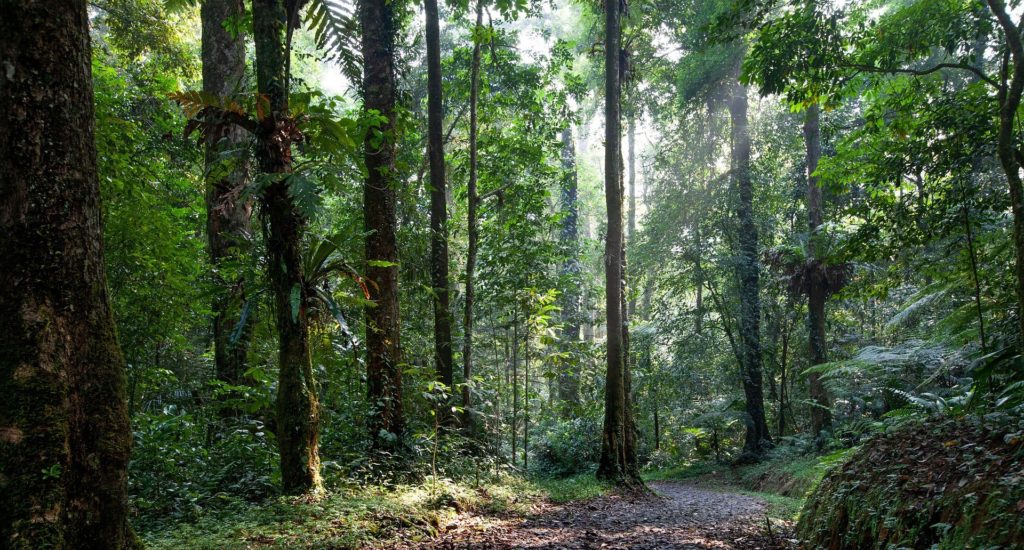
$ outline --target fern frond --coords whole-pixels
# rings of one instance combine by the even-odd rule
[[[310,0],[305,17],[307,26],[312,30],[317,49],[321,51],[326,61],[337,63],[341,68],[344,75],[353,83],[361,82],[362,70],[359,24],[355,14],[355,4],[350,0]]]

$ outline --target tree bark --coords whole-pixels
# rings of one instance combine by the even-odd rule
[[[96,152],[87,2],[39,0],[17,4],[3,1],[0,36],[0,186],[0,255],[5,259],[0,274],[0,472],[0,547],[20,549],[47,548],[133,548],[139,545],[128,524],[127,469],[132,441],[126,402],[126,365],[119,346],[107,290]]]
[[[269,277],[274,298],[279,345],[279,379],[276,404],[278,441],[282,479],[282,490],[287,494],[318,492],[322,489],[318,448],[320,410],[310,356],[309,323],[306,306],[308,297],[302,258],[302,237],[306,224],[305,216],[298,209],[290,193],[288,176],[292,171],[292,143],[301,137],[288,108],[288,48],[286,36],[290,19],[285,0],[253,0],[252,6],[257,84],[259,93],[267,98],[271,111],[260,121],[258,159],[260,171],[273,179],[261,197],[268,222],[267,247]]]
[[[737,267],[740,284],[740,337],[742,374],[748,419],[743,452],[752,456],[759,456],[767,446],[771,446],[771,438],[766,421],[763,399],[763,385],[760,334],[760,317],[758,237],[753,208],[753,186],[750,170],[751,147],[747,116],[747,89],[738,83],[733,85],[733,93],[728,105],[731,120],[733,176],[739,193],[737,216],[739,223],[739,258]]]
[[[475,289],[475,270],[479,239],[479,225],[477,217],[477,210],[479,199],[477,188],[478,146],[478,107],[481,53],[481,44],[474,41],[471,65],[471,73],[469,137],[469,172],[467,188],[467,231],[468,237],[466,268],[464,328],[463,361],[463,372],[462,403],[464,411],[463,426],[467,433],[473,433],[471,409],[471,394],[470,389],[473,373],[473,333]],[[476,11],[476,29],[482,28],[483,5],[482,0],[478,0]]]
[[[249,163],[241,158],[225,162],[222,158],[226,152],[243,147],[247,138],[245,130],[235,125],[225,125],[206,136],[205,153],[207,227],[208,251],[218,287],[218,292],[212,303],[215,374],[218,380],[231,385],[243,385],[248,364],[247,356],[252,334],[253,322],[247,322],[237,334],[233,336],[246,298],[246,281],[236,270],[236,266],[249,251],[248,240],[252,204],[240,197],[248,179]],[[203,90],[221,98],[242,91],[245,67],[245,45],[242,37],[233,37],[223,27],[224,20],[244,14],[242,0],[207,0],[201,5]]]
[[[809,357],[811,366],[827,363],[825,313],[827,292],[824,268],[816,253],[815,233],[823,224],[823,201],[819,178],[815,175],[821,155],[819,106],[815,104],[809,107],[806,114],[803,130],[806,145],[807,179],[806,205],[809,225],[808,254],[809,283],[808,288],[808,315]],[[814,404],[811,411],[811,427],[814,436],[831,427],[831,403],[826,389],[818,373],[810,373],[808,377],[809,395]]]
[[[1021,153],[1016,144],[1015,126],[1024,88],[1024,47],[1019,26],[1014,23],[1003,0],[987,0],[987,4],[1003,31],[1009,52],[1009,61],[1004,64],[1000,87],[997,94],[999,109],[999,128],[997,142],[997,155],[1007,177],[1013,217],[1013,237],[1014,241],[1018,331],[1019,343],[1024,346],[1024,185],[1021,178]]]
[[[431,190],[430,218],[431,222],[431,275],[433,292],[435,372],[437,377],[451,392],[454,384],[452,360],[451,317],[449,298],[449,264],[446,193],[447,189],[443,143],[443,108],[439,21],[437,0],[424,0],[428,85],[428,149]],[[441,403],[436,411],[443,425],[450,425],[454,418],[447,403]]]
[[[575,149],[571,128],[565,128],[562,133],[562,163],[563,177],[561,189],[561,206],[563,214],[560,239],[566,248],[566,254],[562,267],[562,275],[568,282],[562,296],[562,310],[561,314],[564,325],[565,342],[571,345],[577,344],[580,337],[580,300],[579,287],[576,283],[580,273],[578,224],[579,218],[578,195],[578,182],[576,170]],[[570,365],[570,368],[563,368],[559,375],[558,396],[562,404],[561,411],[563,418],[572,414],[572,406],[579,403],[579,370],[577,365]]]
[[[366,308],[368,395],[371,409],[368,420],[371,447],[377,450],[398,450],[403,429],[400,329],[398,293],[396,198],[397,179],[395,172],[395,111],[396,93],[395,48],[396,21],[393,3],[387,0],[365,0],[360,3],[359,14],[362,32],[364,110],[376,112],[385,119],[375,131],[368,132],[365,139],[365,160],[367,175],[364,187],[364,225],[367,235],[365,242],[366,272],[373,306]]]
[[[635,140],[635,117],[631,110],[628,119],[627,143],[628,165],[628,174],[629,203],[627,220],[628,238],[628,243],[631,248],[635,242],[636,234],[636,211],[637,203],[636,199]],[[630,318],[635,317],[636,301],[635,296],[629,296],[627,313]]]
[[[621,177],[621,90],[620,86],[621,2],[606,2],[605,51],[605,194],[608,217],[606,244],[604,258],[606,274],[607,359],[605,393],[605,408],[600,459],[597,478],[628,484],[639,483],[635,451],[628,443],[628,404],[622,325],[623,321],[623,208]]]

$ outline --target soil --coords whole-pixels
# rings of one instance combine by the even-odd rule
[[[541,503],[529,517],[491,517],[465,514],[445,527],[443,533],[429,542],[408,542],[393,547],[409,549],[560,549],[567,550],[600,549],[604,550],[625,549],[653,550],[658,549],[775,549],[791,547],[790,525],[767,519],[765,503],[755,497],[700,488],[690,484],[674,482],[650,483],[652,494],[615,494],[585,501],[562,504]]]

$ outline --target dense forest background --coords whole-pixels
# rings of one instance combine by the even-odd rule
[[[462,485],[594,477],[637,488],[653,475],[748,465],[759,483],[802,498],[829,466],[857,456],[867,441],[929,421],[955,435],[924,435],[956,447],[970,430],[1000,434],[1007,454],[1019,453],[1023,437],[1024,217],[1018,114],[1024,79],[1019,7],[996,0],[778,0],[636,0],[615,5],[563,1],[347,2],[339,0],[93,0],[87,9],[103,254],[110,303],[125,367],[124,395],[133,443],[127,477],[127,514],[145,542],[172,546],[197,535],[186,526],[278,502],[279,495],[355,495],[425,486],[435,507],[457,499]],[[20,392],[10,344],[0,391]],[[19,404],[2,410],[5,426],[32,411]],[[43,463],[44,480],[60,480],[63,462]],[[1018,494],[1007,488],[1005,500],[977,506],[1010,510]],[[832,528],[826,523],[801,526],[802,535]],[[0,250],[17,259],[13,237]]]

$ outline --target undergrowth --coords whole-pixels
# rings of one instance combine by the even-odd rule
[[[407,540],[427,540],[452,525],[460,513],[529,515],[533,505],[544,499],[559,502],[587,499],[605,494],[610,487],[596,480],[591,473],[563,479],[528,480],[515,475],[505,474],[480,483],[427,478],[423,483],[385,488],[374,486],[337,487],[319,500],[283,497],[256,504],[239,501],[225,502],[223,506],[210,508],[193,520],[140,526],[141,535],[149,549],[176,549],[180,548],[220,550],[250,548],[356,548],[375,543],[384,543],[399,536]]]

